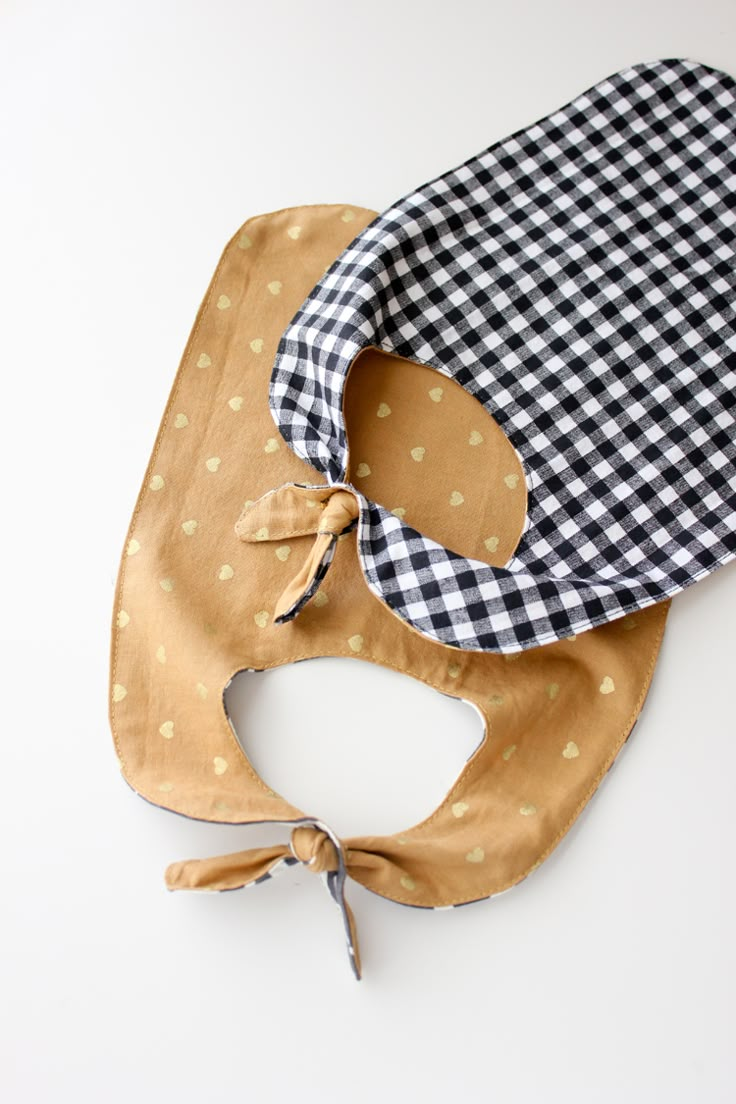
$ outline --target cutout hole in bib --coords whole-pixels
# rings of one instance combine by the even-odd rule
[[[479,711],[468,702],[444,695],[412,678],[375,665],[329,657],[262,671],[241,671],[225,692],[225,707],[237,737],[250,762],[266,784],[305,811],[327,821],[340,835],[397,833],[432,814],[483,739],[484,727]]]
[[[454,381],[429,367],[371,347],[361,352],[350,367],[345,389],[344,416],[349,446],[348,479],[362,493],[398,516],[418,532],[463,555],[500,567],[509,562],[519,543],[527,517],[527,483],[518,453],[494,419],[476,398]]]

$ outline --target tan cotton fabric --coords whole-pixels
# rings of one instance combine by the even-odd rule
[[[562,838],[600,783],[635,722],[648,688],[669,607],[664,603],[569,640],[513,656],[460,652],[427,640],[408,627],[368,591],[357,560],[354,531],[338,537],[334,560],[316,594],[292,622],[275,625],[273,617],[290,585],[303,586],[319,535],[320,502],[332,492],[294,497],[292,513],[274,498],[275,513],[258,499],[286,483],[322,484],[315,471],[294,456],[277,433],[268,408],[268,378],[280,335],[319,276],[373,216],[368,210],[318,205],[252,218],[228,243],[202,303],[179,369],[127,537],[117,590],[111,662],[111,722],[117,751],[126,780],[149,801],[191,817],[234,823],[299,820],[306,815],[256,775],[229,725],[222,694],[233,674],[330,654],[383,665],[476,705],[485,721],[486,737],[439,808],[426,820],[396,835],[342,840],[349,875],[379,894],[413,905],[440,906],[478,899],[508,888],[534,869]],[[370,497],[405,516],[414,527],[457,551],[501,565],[510,558],[525,524],[526,483],[518,457],[488,412],[451,380],[379,350],[367,350],[351,368],[345,402],[350,448],[350,480]],[[233,864],[214,859],[197,867],[198,884],[220,889]],[[184,863],[170,871],[170,885],[194,876]],[[243,858],[235,881],[247,881],[248,862]]]

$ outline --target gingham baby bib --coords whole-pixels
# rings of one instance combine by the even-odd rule
[[[692,61],[668,60],[634,66],[599,83],[570,104],[408,195],[361,231],[312,291],[282,337],[272,376],[270,402],[278,427],[295,452],[332,483],[355,494],[360,562],[369,587],[395,614],[432,640],[467,650],[514,652],[567,637],[670,597],[734,558],[736,551],[736,354],[734,244],[736,164],[734,80]],[[525,474],[528,509],[524,533],[507,562],[496,566],[449,549],[365,494],[349,464],[343,412],[344,388],[357,354],[370,347],[428,366],[460,384],[490,412],[517,452]]]

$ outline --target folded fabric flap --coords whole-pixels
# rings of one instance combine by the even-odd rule
[[[337,538],[330,533],[318,534],[303,565],[284,590],[277,601],[274,613],[274,622],[284,623],[293,619],[316,592],[333,558]]]
[[[251,849],[227,855],[203,859],[186,860],[170,864],[165,873],[165,880],[168,890],[195,889],[217,891],[238,889],[257,881],[269,872],[276,863],[292,855],[286,845],[275,845],[270,847]]]
[[[246,503],[235,527],[236,534],[242,541],[251,542],[277,540],[315,534],[319,530],[325,503],[332,492],[331,487],[304,487],[294,484],[286,484],[267,493],[255,501]]]

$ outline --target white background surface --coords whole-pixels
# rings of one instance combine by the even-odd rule
[[[656,57],[687,56],[736,73],[736,9],[730,1],[445,3],[149,2],[60,4],[2,0],[0,14],[3,425],[2,628],[0,1092],[8,1102],[223,1101],[366,1101],[728,1102],[734,1100],[734,868],[736,571],[732,566],[676,600],[649,700],[632,740],[599,793],[556,853],[524,884],[490,903],[431,914],[391,904],[351,884],[366,977],[356,985],[346,965],[337,915],[317,879],[294,873],[241,895],[170,895],[163,889],[162,870],[173,859],[239,849],[264,841],[259,831],[193,824],[144,804],[119,778],[106,720],[108,630],[119,551],[169,388],[202,295],[225,242],[247,216],[289,205],[330,201],[382,208],[405,191],[550,111],[616,69]],[[346,832],[405,826],[434,807],[480,733],[471,710],[355,661],[324,661],[336,679],[347,722],[340,743],[312,724],[299,749],[288,693],[307,668],[266,676],[252,702],[253,754],[273,784]],[[389,704],[390,723],[378,723],[377,698]],[[390,790],[377,784],[381,772],[398,771]]]

